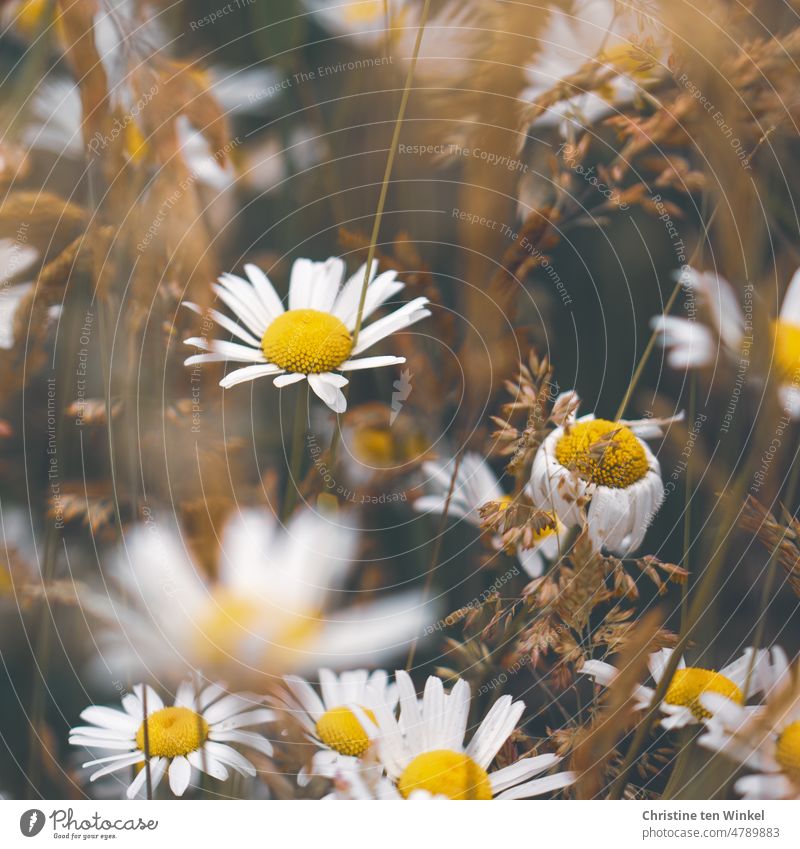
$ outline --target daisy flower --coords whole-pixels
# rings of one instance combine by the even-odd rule
[[[304,4],[323,26],[330,31],[353,38],[368,48],[379,47],[386,36],[386,30],[390,31],[404,20],[410,3],[406,0],[377,0],[304,0]]]
[[[239,514],[224,527],[213,579],[206,577],[203,569],[188,552],[178,530],[161,516],[127,534],[116,564],[116,574],[125,590],[124,603],[111,599],[104,617],[114,625],[107,636],[107,663],[125,666],[146,663],[145,668],[167,674],[181,664],[199,668],[238,666],[242,674],[263,674],[264,668],[273,671],[315,668],[322,663],[335,666],[350,665],[362,658],[372,663],[382,656],[406,650],[410,641],[420,636],[424,623],[435,619],[434,606],[424,606],[415,591],[401,592],[376,601],[343,607],[341,603],[353,597],[343,589],[352,572],[358,532],[320,514],[300,510],[284,528],[267,512],[250,511]]]
[[[651,421],[610,421],[588,414],[576,420],[573,412],[563,426],[556,428],[545,438],[534,459],[530,484],[534,502],[543,509],[553,510],[567,526],[582,524],[584,511],[589,538],[597,548],[604,547],[617,554],[624,554],[637,548],[642,542],[647,529],[665,497],[658,461],[643,439],[662,435],[660,428]]]
[[[232,342],[193,337],[185,343],[207,352],[190,356],[184,365],[223,361],[251,363],[228,374],[219,382],[223,389],[264,376],[274,377],[274,385],[280,388],[306,379],[313,390],[334,412],[341,413],[346,409],[346,399],[341,390],[349,382],[340,372],[405,363],[405,358],[394,356],[357,357],[392,333],[406,328],[430,314],[427,298],[419,297],[371,324],[362,326],[355,342],[354,335],[365,271],[365,265],[343,284],[345,265],[341,259],[331,258],[323,263],[299,258],[292,267],[287,311],[283,306],[271,282],[261,269],[251,263],[244,267],[249,280],[226,273],[212,289],[237,317],[244,327],[216,310],[209,310],[208,316],[240,341]],[[377,261],[371,269],[362,318],[366,319],[404,287],[393,270],[377,275]],[[188,302],[187,307],[201,314],[201,308]]]
[[[599,74],[612,70],[617,72],[596,91],[587,91],[554,104],[534,122],[538,126],[560,126],[562,135],[567,135],[570,125],[584,128],[613,113],[620,107],[630,103],[645,89],[657,81],[667,59],[667,42],[659,25],[651,18],[622,10],[614,0],[576,0],[568,11],[552,7],[546,24],[536,39],[538,46],[534,61],[525,68],[527,86],[520,97],[525,101],[533,101],[557,86],[563,79],[573,76],[590,60],[597,60]]]
[[[397,703],[396,686],[389,683],[387,672],[379,670],[369,673],[366,669],[344,672],[338,676],[329,669],[320,669],[319,674],[320,696],[307,681],[295,675],[286,676],[284,680],[288,691],[281,699],[282,703],[303,726],[308,740],[318,748],[313,757],[310,774],[303,768],[298,775],[298,784],[304,786],[315,776],[332,778],[342,770],[346,770],[368,750],[370,739],[353,710],[362,711],[374,723],[376,705],[385,703],[393,711]]]
[[[524,758],[504,768],[490,772],[489,767],[500,749],[517,727],[525,707],[522,701],[513,702],[509,695],[500,697],[480,724],[468,744],[464,745],[470,706],[470,687],[462,678],[454,686],[449,694],[445,693],[442,680],[434,675],[428,678],[422,698],[419,702],[410,676],[402,670],[395,672],[401,712],[398,719],[388,703],[376,703],[374,710],[376,721],[374,726],[362,711],[358,715],[362,723],[376,739],[378,756],[400,797],[407,799],[418,793],[455,800],[476,800],[528,798],[557,790],[572,784],[576,776],[569,771],[534,779],[562,759],[552,753]]]
[[[86,708],[79,716],[88,724],[70,729],[69,744],[116,752],[84,763],[84,768],[99,767],[88,778],[93,781],[124,769],[140,767],[126,791],[127,798],[135,798],[146,786],[147,770],[144,766],[146,732],[151,782],[154,792],[166,772],[172,794],[181,797],[192,781],[193,770],[201,771],[218,780],[227,780],[229,768],[245,776],[256,776],[256,767],[231,744],[243,745],[269,756],[273,755],[271,743],[258,732],[245,730],[274,720],[273,712],[261,706],[258,699],[247,694],[226,694],[222,685],[213,682],[197,692],[193,681],[184,681],[177,689],[174,705],[167,707],[151,686],[146,688],[147,719],[144,712],[145,685],[139,684],[122,698],[123,711],[95,705]]]
[[[31,247],[8,239],[0,239],[0,349],[11,349],[14,344],[14,320],[17,308],[23,299],[33,288],[33,283],[12,283],[16,276],[30,270],[38,258],[38,251]]]
[[[660,723],[666,729],[674,729],[701,723],[711,715],[700,698],[707,693],[719,693],[741,705],[764,688],[764,667],[767,652],[759,649],[753,663],[753,649],[748,647],[740,658],[717,671],[698,667],[686,667],[685,659],[681,659],[659,708],[667,715]],[[597,660],[589,660],[584,663],[581,672],[589,676],[602,686],[610,686],[619,671],[614,666]],[[648,665],[653,682],[658,686],[672,654],[672,649],[665,648],[650,655]],[[636,685],[633,694],[636,710],[644,710],[650,705],[655,691],[650,686]]]
[[[489,502],[498,502],[507,506],[513,498],[504,493],[494,472],[481,456],[475,453],[466,453],[463,457],[457,473],[449,506],[449,515],[460,518],[477,527],[481,527],[480,507]],[[551,561],[559,556],[560,540],[563,536],[565,528],[552,513],[552,523],[534,535],[534,546],[526,549],[519,547],[516,552],[519,561],[529,576],[535,578],[543,574],[546,559]],[[451,459],[444,464],[432,460],[423,464],[423,470],[429,479],[429,484],[433,494],[420,497],[414,503],[414,509],[419,512],[439,514],[444,511],[450,486],[455,459]],[[500,550],[503,546],[502,537],[495,535],[492,541],[495,549]]]
[[[764,665],[764,688],[767,695],[765,704],[756,708],[747,708],[719,693],[705,693],[701,700],[706,710],[713,715],[707,722],[707,732],[698,739],[701,745],[724,754],[755,772],[737,780],[735,790],[747,799],[800,799],[800,678],[797,667],[792,669],[783,650],[776,646],[772,651],[772,663]]]
[[[724,278],[712,272],[701,272],[688,267],[680,276],[682,284],[698,307],[706,312],[706,324],[693,317],[687,318],[663,315],[652,318],[651,325],[658,333],[662,345],[668,352],[667,361],[675,370],[712,367],[720,354],[735,362],[749,357],[750,340],[743,307],[733,286]],[[794,419],[800,418],[800,268],[792,277],[786,290],[778,317],[772,322],[773,344],[773,364],[779,385],[779,397],[787,413]],[[752,294],[752,286],[748,285],[746,291]]]

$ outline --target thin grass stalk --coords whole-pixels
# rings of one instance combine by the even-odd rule
[[[281,516],[283,523],[288,520],[296,506],[302,472],[303,450],[303,445],[305,438],[305,427],[309,396],[308,390],[309,386],[308,381],[304,380],[297,384],[290,463],[287,475]]]
[[[153,789],[150,762],[149,728],[148,723],[147,694],[147,686],[144,682],[142,685],[143,733],[143,743],[145,760],[144,765],[146,772],[146,796],[148,800],[153,800]]]
[[[617,411],[614,421],[619,421],[623,416],[658,339],[659,331],[654,329],[635,369],[629,385]],[[704,224],[702,237],[699,242],[694,255],[688,263],[689,267],[701,251],[703,245],[707,239],[709,230],[713,223],[720,205],[717,204],[709,217],[708,221]],[[682,286],[682,279],[680,275],[662,311],[663,316],[668,316],[674,305]]]
[[[463,456],[463,451],[459,451],[454,462],[454,467],[443,509],[426,576],[425,582],[423,587],[422,602],[426,602],[431,586],[434,572],[436,568],[441,551],[443,537],[446,529],[451,501]],[[410,672],[414,661],[418,642],[418,636],[412,642],[406,662],[405,669]]]
[[[378,238],[401,131],[410,94],[419,53],[429,12],[430,0],[425,0],[415,42],[414,50],[406,77],[400,105],[395,123],[375,217],[373,224],[362,286],[353,337],[353,348],[357,343],[363,320],[363,313],[371,269],[377,249]],[[330,464],[334,465],[341,434],[341,415],[337,414],[336,425],[333,432],[329,449]],[[343,391],[346,396],[348,389],[347,385]]]
[[[701,620],[701,616],[713,599],[719,573],[722,567],[730,540],[731,534],[724,531],[732,525],[727,519],[736,517],[727,516],[719,523],[719,531],[715,544],[714,553],[709,564],[698,581],[696,595],[689,609],[686,628],[681,632],[649,705],[635,733],[618,775],[611,787],[608,799],[621,799],[627,784],[627,777],[644,746],[659,707],[664,697],[681,658]],[[746,464],[731,490],[728,503],[735,505],[741,503],[749,476]],[[757,445],[762,434],[758,432],[755,442]]]
[[[691,576],[690,565],[692,494],[693,483],[692,476],[692,453],[687,459],[686,467],[684,513],[683,548],[682,566],[687,572],[686,579],[681,586],[681,630],[685,629],[688,613],[689,581]],[[694,425],[696,414],[696,399],[697,381],[696,372],[692,371],[690,378],[690,393],[688,419],[690,428]]]

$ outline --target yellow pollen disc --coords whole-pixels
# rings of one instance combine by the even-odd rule
[[[534,540],[537,542],[542,540],[556,533],[558,528],[558,520],[554,514],[548,513],[549,520],[547,524],[534,533]]]
[[[270,324],[263,336],[261,346],[266,359],[289,372],[308,374],[328,372],[336,368],[348,358],[352,349],[352,337],[344,324],[331,314],[311,309],[299,309],[285,312]]]
[[[400,793],[406,800],[414,790],[424,790],[434,795],[444,796],[452,800],[492,800],[492,790],[487,772],[466,754],[448,750],[434,750],[417,756],[404,771],[397,785]]]
[[[653,60],[645,49],[633,44],[623,43],[605,49],[598,58],[604,63],[613,67],[620,72],[632,77],[646,77],[652,66]]]
[[[800,326],[779,320],[774,322],[773,328],[775,339],[774,363],[780,374],[793,379],[796,373],[800,372]]]
[[[135,121],[131,121],[125,128],[124,133],[124,146],[125,152],[131,161],[135,163],[141,162],[144,158],[148,150],[148,144],[141,130]]]
[[[504,495],[497,502],[499,506],[500,511],[504,512],[509,508],[513,501],[513,496],[509,495]]]
[[[316,731],[320,740],[330,748],[343,755],[359,757],[369,748],[370,743],[369,738],[355,714],[351,709],[345,706],[338,706],[326,712],[319,720],[316,725]],[[375,722],[375,715],[371,710],[361,707],[363,711],[370,720]]]
[[[710,718],[711,714],[700,704],[700,694],[707,692],[719,693],[738,704],[744,704],[744,697],[740,689],[734,682],[716,671],[693,667],[676,670],[666,694],[665,701],[673,705],[681,705],[690,709],[695,717],[699,720]]]
[[[369,22],[383,17],[385,13],[385,9],[384,0],[356,0],[344,7],[343,14],[346,21],[352,24]]]
[[[775,756],[776,760],[786,774],[796,783],[800,784],[800,721],[796,721],[787,726],[783,731],[777,741]]]
[[[644,448],[639,440],[630,429],[618,423],[600,419],[574,424],[558,441],[555,452],[557,461],[566,468],[575,470],[584,480],[611,488],[627,488],[646,476],[649,466]]]
[[[167,707],[155,712],[147,718],[149,753],[150,757],[162,757],[171,758],[182,755],[184,756],[202,747],[207,738],[209,726],[203,717],[186,707]],[[143,722],[136,734],[136,745],[143,752],[145,747],[144,737],[145,723]]]
[[[394,457],[394,441],[392,435],[388,430],[377,428],[360,428],[353,437],[353,451],[359,458],[372,465],[389,465]]]

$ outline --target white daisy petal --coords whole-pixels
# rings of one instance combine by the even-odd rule
[[[284,312],[282,302],[267,275],[257,266],[253,264],[245,264],[244,269],[270,319],[273,320]]]
[[[126,756],[119,756],[116,760],[91,774],[89,778],[91,783],[100,778],[131,766],[144,760],[144,753],[137,752]]]
[[[187,758],[192,767],[211,776],[221,781],[227,780],[229,776],[227,768],[219,761],[214,758],[206,751],[204,746],[203,750],[196,750],[188,754]]]
[[[161,780],[167,767],[169,762],[167,758],[157,757],[150,759],[149,766],[149,770],[152,788],[154,792]],[[138,773],[126,791],[127,798],[132,799],[145,789],[147,780],[148,769],[146,765]]]
[[[256,769],[245,757],[227,744],[209,741],[205,745],[206,751],[216,760],[227,766],[232,768],[243,775],[253,777],[256,775]]]
[[[500,800],[521,799],[530,798],[559,790],[571,785],[575,782],[578,774],[571,772],[562,772],[515,786],[501,793],[496,798]]]
[[[326,374],[308,374],[308,380],[309,384],[316,395],[332,410],[337,413],[341,413],[345,412],[347,405],[345,396],[338,387],[331,379],[336,375]]]
[[[87,722],[96,725],[102,728],[135,733],[140,723],[135,718],[130,716],[128,713],[100,706],[90,706],[83,710],[79,716]]]
[[[377,356],[345,361],[336,368],[342,371],[350,371],[371,368],[376,368],[406,363],[406,357],[390,356]]]
[[[220,284],[212,284],[212,290],[249,330],[256,338],[261,338],[266,330],[270,321],[261,319],[258,315],[254,313],[248,304],[242,301],[235,295],[227,287]]]
[[[282,374],[274,378],[273,385],[278,388],[282,388],[297,383],[306,379],[306,375],[298,373],[290,373],[286,374]]]
[[[263,354],[259,348],[254,348],[239,344],[217,340],[207,340],[202,337],[193,337],[185,340],[184,344],[200,348],[223,356],[225,360],[236,362],[266,362]]]
[[[279,374],[283,371],[276,365],[268,363],[243,367],[235,370],[229,373],[221,380],[219,385],[223,388],[227,389],[239,384],[263,377]]]
[[[256,321],[265,328],[269,325],[274,317],[259,297],[256,291],[250,283],[239,276],[228,273],[224,273],[218,280],[219,285],[228,291],[238,299],[240,305],[244,305]]]
[[[424,306],[429,302],[427,298],[421,297],[406,304],[397,310],[361,329],[357,343],[354,347],[351,356],[356,356],[379,342],[390,335],[411,325],[431,314]]]
[[[212,731],[225,731],[272,722],[276,719],[276,715],[274,711],[266,708],[261,708],[243,712],[214,723]]]
[[[69,745],[82,746],[89,748],[127,751],[131,750],[135,744],[130,740],[112,740],[94,737],[77,735],[69,737]]]
[[[168,770],[170,788],[174,795],[178,796],[182,796],[188,787],[191,777],[192,768],[190,763],[185,756],[177,756],[172,759]]]
[[[273,756],[273,748],[271,743],[259,734],[252,732],[237,730],[233,730],[221,731],[214,728],[209,734],[209,740],[226,743],[236,743],[242,745],[248,746],[262,753],[269,757]]]
[[[473,737],[467,749],[467,753],[481,766],[486,770],[497,753],[516,727],[525,707],[522,701],[512,702],[511,696],[502,696],[492,707]]]
[[[507,789],[527,780],[559,763],[562,759],[554,754],[546,754],[538,756],[525,758],[500,770],[495,771],[489,776],[492,788],[495,795]]]

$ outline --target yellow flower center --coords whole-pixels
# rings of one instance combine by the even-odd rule
[[[263,336],[261,346],[266,359],[289,372],[308,374],[328,372],[342,364],[351,354],[353,340],[345,325],[336,317],[328,313],[311,309],[299,309],[285,312],[270,324]]]
[[[681,705],[690,709],[695,717],[699,720],[710,718],[711,714],[700,704],[700,695],[706,692],[713,692],[718,693],[739,704],[744,704],[744,697],[740,689],[734,682],[717,672],[701,668],[689,668],[676,670],[665,697],[666,702],[673,705]]]
[[[513,496],[509,495],[503,495],[497,502],[500,511],[505,512],[511,505],[513,501]]]
[[[353,449],[358,458],[363,460],[371,465],[377,465],[382,466],[390,464],[394,457],[394,441],[392,435],[388,430],[377,428],[360,428],[353,437]]]
[[[548,519],[547,524],[543,525],[540,529],[534,532],[533,537],[536,542],[538,542],[556,533],[558,529],[559,522],[554,513],[547,513]]]
[[[371,22],[383,16],[385,12],[384,0],[357,0],[348,4],[344,7],[343,14],[346,21],[352,24]]]
[[[792,379],[800,372],[800,326],[784,321],[778,320],[773,323],[774,340],[775,344],[774,361],[776,367],[782,376]]]
[[[556,446],[556,458],[562,466],[575,470],[584,480],[607,487],[620,489],[628,487],[645,477],[650,468],[644,448],[639,440],[630,429],[617,423],[601,419],[596,419],[575,424],[561,436]]]
[[[201,748],[208,736],[209,726],[203,717],[186,707],[167,707],[155,712],[147,718],[149,756],[171,758],[187,754]],[[136,735],[136,745],[141,751],[145,750],[145,725],[143,721]]]
[[[779,737],[776,746],[775,758],[785,774],[789,776],[794,782],[800,784],[800,721],[795,721],[786,727]]]
[[[131,161],[135,163],[140,163],[144,158],[148,151],[148,143],[140,128],[135,121],[130,121],[126,126],[124,132],[124,149],[126,154]]]
[[[320,614],[312,610],[295,609],[271,600],[248,596],[224,588],[216,591],[204,615],[198,616],[195,640],[196,651],[210,664],[224,664],[232,658],[239,658],[251,663],[256,662],[253,652],[263,652],[266,661],[273,665],[280,663],[295,651],[303,648],[320,629]]]
[[[621,73],[634,78],[646,78],[653,67],[654,59],[651,53],[645,48],[635,44],[622,43],[606,48],[598,57],[599,61],[611,66]]]
[[[320,740],[330,748],[343,755],[358,757],[364,754],[369,747],[370,743],[369,737],[353,711],[345,706],[338,706],[326,712],[319,720],[316,725],[316,731]],[[376,722],[374,713],[370,710],[362,707],[363,711],[372,722]]]
[[[414,790],[424,790],[434,795],[444,796],[452,800],[492,800],[492,790],[487,772],[466,754],[448,750],[434,750],[417,756],[404,771],[397,785],[400,793],[406,800]]]

